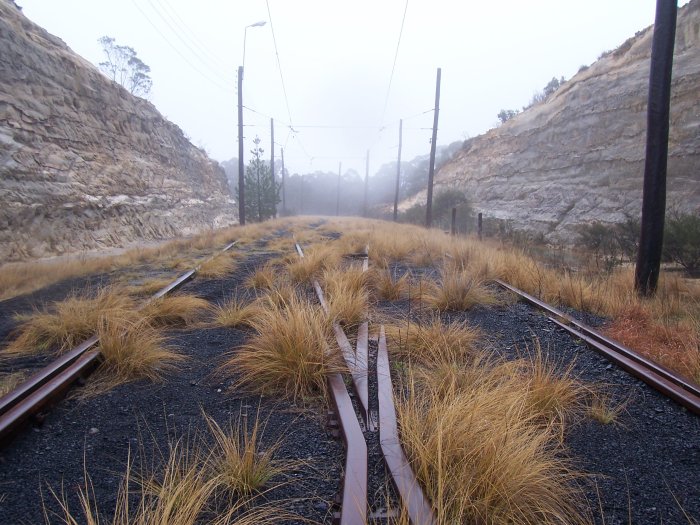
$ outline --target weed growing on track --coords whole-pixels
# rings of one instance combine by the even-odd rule
[[[340,262],[340,253],[336,248],[323,245],[315,245],[305,250],[305,256],[289,263],[287,267],[292,282],[296,284],[308,283],[314,278],[319,277],[324,270],[329,270],[337,267]]]
[[[110,289],[105,288],[98,291],[96,297],[91,297],[74,295],[63,301],[54,304],[52,310],[45,309],[34,313],[29,320],[21,326],[18,337],[9,343],[3,352],[6,356],[24,355],[43,352],[54,348],[60,353],[70,349],[93,335],[100,319],[104,318],[133,319],[137,317],[135,303],[128,297]]]
[[[268,291],[275,287],[280,269],[270,262],[266,262],[262,267],[256,269],[256,271],[246,280],[246,286],[257,291]]]
[[[385,327],[387,337],[392,355],[412,363],[418,363],[429,366],[447,362],[454,362],[458,363],[470,361],[481,352],[475,347],[481,338],[481,332],[476,328],[470,326],[466,323],[455,322],[445,325],[437,316],[429,321],[418,324],[393,324]]]
[[[148,279],[136,285],[127,286],[124,291],[130,295],[139,297],[150,296],[161,290],[172,282],[173,278],[151,278],[153,279]]]
[[[590,404],[588,408],[588,415],[593,419],[604,425],[616,423],[621,415],[625,410],[627,406],[627,402],[617,403],[607,394],[602,391],[593,392]]]
[[[141,315],[149,320],[152,325],[157,326],[190,326],[202,320],[205,315],[210,312],[212,308],[209,302],[201,298],[187,294],[181,294],[179,295],[172,295],[163,297],[150,302],[140,311]]]
[[[20,372],[13,372],[11,373],[6,373],[0,374],[0,397],[12,391],[24,381],[25,377],[24,373]]]
[[[207,261],[201,264],[197,272],[197,275],[207,278],[213,278],[218,279],[226,276],[232,273],[236,267],[236,263],[231,253],[222,253]]]
[[[237,387],[246,387],[264,394],[280,394],[295,400],[303,399],[312,396],[324,395],[326,391],[326,376],[331,373],[342,371],[342,361],[336,352],[331,351],[330,343],[332,331],[324,313],[320,308],[293,296],[289,302],[281,306],[270,304],[250,323],[256,333],[247,340],[245,344],[234,350],[233,356],[224,364],[223,371],[235,375]]]
[[[159,380],[165,372],[175,369],[177,364],[187,358],[166,346],[164,336],[151,325],[148,319],[132,320],[128,319],[101,318],[97,328],[97,334],[99,338],[99,348],[104,359],[102,364],[98,390],[112,385],[137,379],[146,378],[152,380]]]
[[[440,278],[437,283],[428,282],[424,298],[427,305],[439,311],[463,311],[478,305],[486,305],[497,304],[497,300],[493,293],[486,287],[483,281],[475,278],[467,272],[443,270]]]
[[[326,270],[323,274],[323,284],[329,309],[328,316],[333,322],[337,322],[346,327],[356,326],[366,319],[369,302],[369,296],[366,286],[369,276],[359,268],[351,268],[346,270],[336,269]]]
[[[395,278],[389,268],[385,268],[369,272],[369,283],[374,296],[382,300],[394,301],[403,298],[407,293],[410,276],[405,274],[400,277]]]
[[[205,415],[207,425],[214,441],[209,461],[211,474],[221,488],[240,497],[250,497],[267,486],[272,479],[294,468],[295,463],[275,459],[274,455],[282,444],[281,438],[265,450],[261,449],[260,440],[263,431],[257,414],[250,430],[248,428],[247,419],[240,416],[236,424],[230,424],[225,432],[212,417]]]
[[[255,303],[245,304],[234,296],[231,296],[225,303],[215,306],[213,310],[214,323],[219,326],[228,327],[247,327],[251,326],[251,322],[261,313],[261,308],[259,304]]]
[[[125,473],[116,495],[116,503],[109,520],[105,520],[105,509],[99,509],[95,500],[95,493],[90,476],[85,472],[85,481],[78,494],[80,509],[77,513],[70,509],[65,493],[58,494],[50,487],[50,492],[57,502],[61,513],[57,516],[44,505],[45,524],[54,523],[53,517],[57,517],[68,525],[98,525],[107,523],[111,525],[194,525],[205,522],[211,525],[272,525],[280,520],[297,518],[274,504],[264,505],[251,508],[249,497],[230,498],[224,510],[220,512],[214,502],[223,481],[211,470],[212,451],[200,444],[191,450],[187,440],[177,439],[168,443],[169,452],[160,466],[140,469],[138,477],[134,475],[132,459],[129,455]]]
[[[583,476],[575,472],[564,457],[560,442],[560,432],[555,425],[545,424],[532,411],[527,401],[530,383],[517,374],[513,375],[513,364],[491,360],[477,359],[470,365],[445,362],[433,369],[416,369],[410,372],[407,379],[409,394],[398,405],[403,441],[418,477],[436,509],[439,523],[588,523],[582,502],[586,500],[576,482]]]

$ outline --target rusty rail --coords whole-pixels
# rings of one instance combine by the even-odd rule
[[[329,376],[327,380],[332,399],[341,429],[346,451],[346,458],[342,494],[342,503],[339,524],[344,525],[363,524],[367,522],[367,482],[368,464],[367,445],[349,395],[341,374],[336,373]],[[339,346],[350,371],[355,367],[355,358],[353,350],[343,330],[337,323],[333,323]],[[314,279],[313,284],[316,291],[319,301],[326,312],[329,310],[319,283]],[[300,258],[304,258],[303,250],[299,244],[295,242],[295,247]]]
[[[414,525],[431,524],[436,522],[430,505],[421,488],[404,453],[399,440],[397,420],[393,394],[393,387],[391,378],[385,330],[383,324],[380,329],[380,334],[377,359],[377,375],[379,410],[380,443],[385,461],[397,491],[408,514],[409,519]]]
[[[667,368],[646,358],[635,351],[611,339],[560,310],[521,290],[501,280],[496,279],[497,284],[515,294],[530,304],[550,314],[548,318],[560,327],[583,341],[590,347],[632,375],[648,385],[696,414],[700,414],[700,388],[683,377]]]
[[[32,416],[62,396],[77,379],[86,377],[99,363],[101,356],[98,350],[90,350],[100,342],[97,334],[93,336],[38,371],[12,391],[0,398],[0,444],[6,443],[17,430]],[[154,294],[145,304],[152,302],[176,290],[194,277],[202,264],[185,273]],[[210,260],[233,247],[237,241],[233,241],[227,245],[218,253],[206,260]]]

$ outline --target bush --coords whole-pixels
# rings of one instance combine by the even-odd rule
[[[696,276],[700,275],[700,217],[698,214],[686,213],[675,213],[666,219],[664,234],[664,254],[667,259],[677,263],[683,267],[691,276]]]

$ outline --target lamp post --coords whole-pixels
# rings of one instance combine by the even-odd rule
[[[244,71],[247,28],[252,27],[260,27],[265,25],[266,21],[260,21],[244,27],[243,55],[242,60],[242,64],[238,69],[238,148],[239,194],[239,225],[245,225],[245,199],[244,176],[243,143],[243,123],[242,106],[243,70]]]

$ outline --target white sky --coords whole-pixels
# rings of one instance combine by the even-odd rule
[[[398,118],[404,119],[403,161],[428,152],[432,112],[408,119],[433,107],[436,69],[442,67],[442,78],[438,144],[445,144],[477,135],[496,125],[499,109],[520,108],[554,76],[571,78],[582,64],[591,64],[601,52],[618,46],[631,35],[653,23],[656,0],[504,0],[489,2],[470,0],[409,0],[391,91],[389,81],[406,1],[402,0],[268,0],[289,106],[288,114],[276,59],[266,0],[16,0],[30,19],[64,40],[76,52],[95,64],[104,59],[97,39],[106,34],[135,49],[142,60],[152,68],[153,89],[149,97],[163,115],[180,126],[196,145],[204,147],[214,159],[222,161],[237,155],[236,71],[242,60],[244,27],[264,19],[268,25],[247,29],[243,104],[267,116],[244,111],[246,161],[256,133],[269,156],[269,116],[275,117],[276,157],[284,146],[286,167],[291,173],[321,170],[337,171],[339,161],[364,175],[364,154],[370,148],[370,174],[382,163],[397,160]],[[290,113],[296,134],[289,132]],[[303,126],[339,126],[343,128],[320,128]]]

